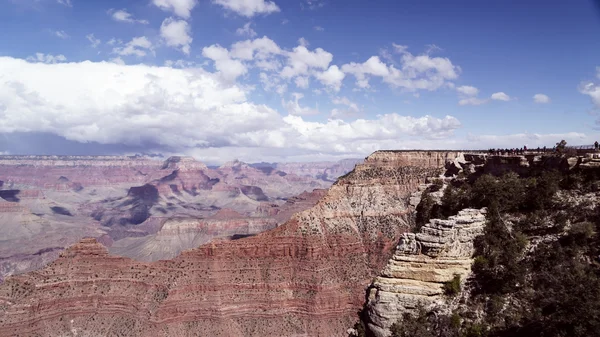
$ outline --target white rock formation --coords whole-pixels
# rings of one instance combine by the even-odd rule
[[[466,209],[446,220],[434,219],[422,227],[419,233],[404,233],[394,255],[389,261],[381,275],[375,279],[368,298],[369,328],[379,337],[386,337],[390,335],[389,329],[405,312],[409,312],[421,306],[430,308],[444,303],[443,290],[443,284],[453,279],[454,275],[459,275],[463,281],[471,273],[472,257],[474,250],[474,238],[483,233],[486,210]]]

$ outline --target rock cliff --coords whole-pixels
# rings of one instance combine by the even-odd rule
[[[419,233],[406,233],[401,236],[400,241],[393,256],[389,261],[382,273],[375,280],[368,294],[367,306],[370,330],[378,337],[386,337],[390,335],[389,328],[406,312],[413,312],[420,306],[430,309],[435,306],[443,304],[443,284],[453,279],[454,275],[459,275],[462,281],[470,274],[475,237],[482,234],[485,224],[485,210],[466,209],[451,217],[446,220],[434,219],[420,229]]]
[[[69,248],[59,259],[40,271],[10,278],[0,286],[0,336],[77,334],[82,335],[171,336],[344,336],[364,303],[365,290],[374,277],[384,268],[402,234],[408,230],[411,219],[408,197],[429,177],[440,175],[447,161],[453,161],[458,153],[426,151],[403,152],[379,151],[370,156],[350,173],[338,180],[315,206],[294,216],[281,227],[245,239],[230,241],[215,241],[184,253],[171,260],[146,263],[109,255],[103,247],[94,240],[85,240]]]

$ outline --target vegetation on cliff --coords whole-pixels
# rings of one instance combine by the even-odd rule
[[[460,280],[447,282],[443,287],[449,296],[447,310],[427,311],[422,309],[416,315],[406,314],[390,329],[393,337],[410,336],[414,337],[537,336],[596,336],[600,334],[600,209],[596,204],[596,183],[600,175],[598,170],[588,168],[562,172],[541,169],[524,176],[508,173],[501,176],[483,175],[472,175],[453,180],[445,189],[440,204],[436,203],[426,190],[417,209],[417,226],[427,223],[430,218],[443,218],[455,214],[462,209],[488,207],[487,224],[483,235],[477,238],[472,275],[460,290]]]

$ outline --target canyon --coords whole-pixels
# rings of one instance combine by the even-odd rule
[[[171,260],[144,262],[108,254],[107,249],[94,239],[86,239],[70,247],[56,260],[41,270],[8,278],[0,287],[0,324],[4,331],[19,331],[24,335],[77,332],[98,335],[121,334],[143,336],[201,335],[226,336],[343,336],[356,319],[356,313],[363,306],[367,286],[387,264],[401,235],[411,229],[410,195],[429,177],[440,176],[447,162],[456,159],[458,152],[400,152],[380,151],[373,154],[348,174],[340,178],[313,207],[295,214],[284,224],[272,230],[238,240],[214,240],[197,248],[185,251]]]
[[[214,336],[346,336],[366,303],[369,327],[378,336],[389,336],[389,328],[403,313],[413,311],[419,305],[443,305],[443,285],[457,275],[464,279],[470,274],[473,239],[483,231],[486,209],[464,209],[446,220],[432,219],[416,233],[410,233],[414,226],[415,205],[419,204],[419,194],[435,180],[468,172],[493,173],[533,170],[547,165],[568,171],[576,167],[599,167],[600,160],[591,156],[573,161],[535,155],[505,157],[450,151],[376,151],[347,174],[342,176],[309,208],[292,210],[299,201],[292,202],[287,212],[294,213],[284,224],[252,236],[238,239],[216,239],[168,259],[150,262],[110,254],[106,247],[93,238],[86,238],[61,253],[58,259],[40,270],[7,278],[0,288],[0,336],[11,336],[14,330],[21,335],[41,335]],[[200,227],[209,233],[221,217],[236,218],[236,214],[222,210],[211,219],[195,223],[177,220],[162,227],[165,232],[186,236],[188,227]],[[161,240],[158,234],[147,245],[152,252]],[[260,209],[261,214],[271,214],[272,208],[263,204]],[[171,229],[180,225],[178,232]]]
[[[313,206],[331,182],[306,174],[289,173],[276,169],[258,169],[240,161],[233,161],[212,169],[190,157],[173,157],[163,160],[138,156],[0,156],[0,222],[3,232],[0,238],[0,281],[8,276],[38,269],[55,260],[64,249],[85,237],[95,238],[113,253],[146,261],[173,258],[183,250],[196,247],[215,238],[234,239],[255,234],[274,228],[283,223],[294,213]],[[319,162],[315,171],[325,174],[328,165]],[[330,162],[329,166],[339,168],[340,163]]]

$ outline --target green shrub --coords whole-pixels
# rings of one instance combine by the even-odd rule
[[[460,275],[456,274],[455,274],[452,280],[445,282],[443,286],[445,296],[453,297],[459,294],[461,290],[461,279]]]

